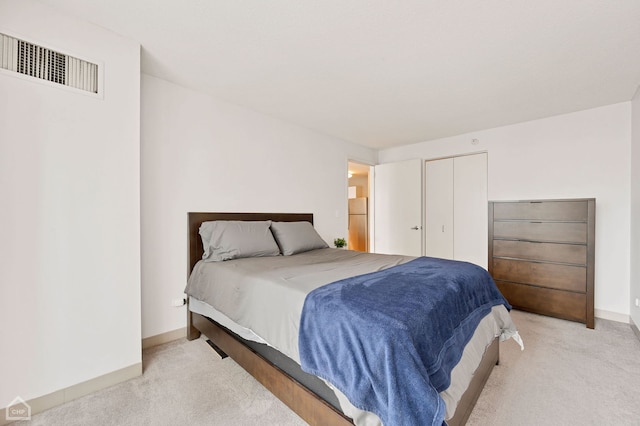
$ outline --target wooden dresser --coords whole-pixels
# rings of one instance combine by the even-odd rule
[[[503,294],[514,308],[565,319],[585,323],[588,328],[594,328],[594,269],[595,247],[595,198],[585,199],[509,201],[489,201],[489,238],[488,257],[489,271]]]

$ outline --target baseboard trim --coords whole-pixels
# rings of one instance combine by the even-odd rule
[[[112,386],[126,381],[139,376],[142,374],[142,363],[137,363],[130,366],[63,389],[53,392],[49,394],[26,401],[31,409],[31,416],[89,394]],[[0,426],[3,426],[14,422],[6,420],[7,416],[6,411],[8,407],[0,408]]]
[[[632,319],[631,318],[629,322],[631,328],[638,339],[639,341],[640,339],[640,330],[637,325],[636,325]]]
[[[146,349],[155,346],[173,341],[183,338],[186,338],[187,332],[187,328],[183,327],[175,330],[163,333],[145,338],[142,341],[142,349]]]
[[[595,317],[608,320],[629,324],[630,320],[630,315],[622,314],[615,312],[598,309],[595,309],[594,312]]]

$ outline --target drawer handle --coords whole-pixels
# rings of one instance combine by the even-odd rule
[[[536,221],[530,221],[530,223],[537,224],[541,224],[544,222]]]

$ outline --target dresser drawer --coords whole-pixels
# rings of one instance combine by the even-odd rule
[[[523,241],[499,240],[493,240],[493,257],[506,257],[529,260],[548,261],[581,265],[587,265],[587,249],[586,245],[547,243],[543,243]]]
[[[534,222],[524,221],[498,221],[494,223],[494,238],[513,239],[538,241],[553,242],[586,244],[587,240],[587,223],[581,223]]]
[[[515,283],[500,281],[496,281],[497,286],[509,303],[515,308],[574,321],[586,322],[586,294],[567,292],[553,289],[541,288]]]
[[[586,267],[515,260],[494,258],[492,272],[494,280],[508,281],[525,284],[531,284],[537,286],[577,292],[586,292]]]
[[[517,219],[536,220],[575,221],[587,221],[588,216],[587,201],[531,201],[527,202],[494,202],[494,220]]]

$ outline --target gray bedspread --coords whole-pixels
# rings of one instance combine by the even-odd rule
[[[288,256],[238,259],[221,262],[198,262],[190,277],[185,291],[188,295],[205,302],[224,314],[235,322],[255,332],[271,345],[299,363],[300,359],[298,351],[298,334],[300,318],[304,301],[308,293],[316,288],[344,278],[381,270],[410,261],[414,257],[395,255],[382,255],[338,249],[326,248]]]

